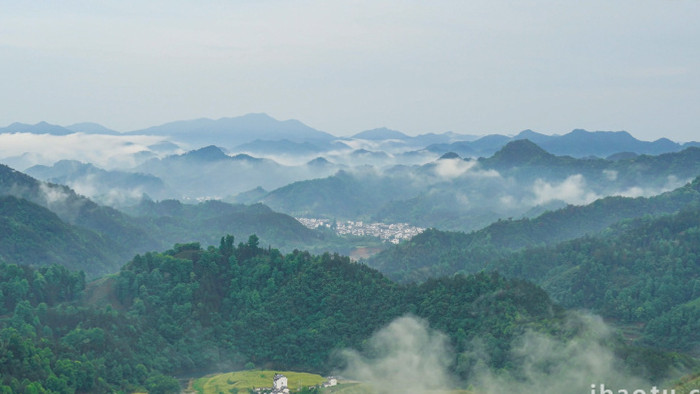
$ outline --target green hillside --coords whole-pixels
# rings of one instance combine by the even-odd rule
[[[164,253],[149,253],[135,258],[109,281],[101,281],[95,286],[108,286],[101,291],[93,287],[90,292],[107,292],[98,304],[89,303],[93,296],[80,300],[84,282],[74,282],[71,293],[48,294],[41,289],[60,288],[64,277],[47,273],[58,268],[43,268],[39,271],[13,265],[1,266],[7,311],[15,311],[0,319],[0,337],[15,356],[0,358],[1,383],[15,392],[39,386],[60,391],[106,391],[126,389],[174,387],[169,375],[222,368],[241,369],[245,364],[271,369],[327,373],[342,361],[332,357],[336,350],[346,348],[363,349],[365,339],[400,315],[410,314],[427,319],[431,326],[448,334],[456,350],[463,349],[474,337],[490,337],[484,348],[494,368],[511,368],[507,355],[513,339],[528,328],[552,333],[565,331],[561,325],[564,312],[550,302],[545,292],[526,282],[509,280],[494,274],[439,279],[420,286],[404,286],[393,283],[374,270],[337,255],[313,256],[303,251],[282,256],[276,249],[260,249],[255,236],[235,247],[232,236],[224,238],[218,248],[201,249],[197,244],[182,244]],[[455,358],[454,373],[468,374],[470,360]],[[104,300],[113,301],[104,307]]]
[[[53,212],[63,221],[69,224],[93,231],[109,241],[119,245],[116,257],[122,262],[132,257],[137,252],[156,249],[160,242],[153,238],[149,229],[139,225],[126,215],[112,208],[101,206],[85,197],[79,195],[68,187],[54,184],[41,182],[27,175],[12,169],[4,165],[0,165],[0,195],[8,195],[27,200],[48,209]]]
[[[661,216],[648,215],[634,219],[623,220],[600,233],[546,246],[534,246],[518,251],[500,247],[494,234],[497,229],[519,226],[508,222],[497,224],[479,233],[469,234],[445,233],[434,230],[428,231],[407,243],[382,254],[370,262],[391,276],[406,279],[421,279],[438,276],[487,271],[496,271],[508,277],[530,280],[542,286],[556,301],[569,308],[584,308],[599,313],[613,321],[641,327],[641,342],[661,348],[696,353],[700,346],[700,259],[700,207],[693,199],[676,214]],[[656,199],[663,202],[670,198],[695,196],[698,180],[687,187]],[[528,237],[526,226],[521,236]]]
[[[558,301],[568,307],[585,308],[622,322],[644,324],[642,341],[660,347],[698,354],[700,347],[700,254],[700,209],[696,208],[682,211],[674,215],[657,218],[648,217],[622,222],[598,237],[587,237],[559,244],[554,247],[526,250],[495,261],[491,267],[508,276],[530,279],[541,285]]]
[[[513,250],[529,247],[555,244],[559,242],[597,233],[622,220],[652,215],[656,216],[675,213],[682,209],[700,205],[700,178],[696,178],[693,182],[673,191],[649,198],[606,197],[584,206],[570,206],[554,211],[547,212],[533,219],[527,218],[516,220],[500,220],[480,230],[467,234],[459,232],[445,232],[434,229],[430,229],[407,242],[390,248],[369,259],[368,264],[378,269],[390,277],[402,281],[420,281],[430,277],[452,274],[459,271],[470,272],[477,272],[483,269],[489,269],[488,264],[494,257],[507,255]]]
[[[308,229],[291,216],[275,212],[265,205],[259,204],[247,205],[226,203],[213,200],[195,204],[184,204],[176,200],[165,200],[160,202],[144,201],[127,211],[146,227],[154,229],[159,239],[167,240],[171,246],[173,243],[196,240],[203,244],[216,244],[222,233],[229,233],[237,237],[245,237],[252,233],[258,235],[262,243],[273,244],[283,249],[311,247],[316,243],[324,243],[328,237],[319,232]]]
[[[118,270],[122,262],[118,256],[122,254],[118,245],[91,231],[65,223],[55,214],[47,209],[23,199],[19,199],[11,196],[0,196],[0,259],[8,263],[38,266],[60,264],[72,270],[84,270],[90,277]]]
[[[332,250],[350,252],[352,243],[328,232],[314,231],[306,228],[291,216],[275,212],[263,204],[246,205],[209,201],[197,204],[184,204],[174,200],[155,202],[146,199],[126,213],[107,207],[101,206],[63,186],[40,182],[22,173],[0,165],[0,197],[3,205],[0,209],[0,230],[4,236],[0,242],[5,247],[0,252],[0,257],[10,262],[37,266],[51,264],[61,264],[73,269],[85,271],[89,278],[116,272],[123,263],[139,253],[164,249],[175,243],[196,241],[205,244],[215,244],[222,233],[243,237],[253,233],[259,234],[261,244],[278,245],[282,250],[306,249],[314,251]]]

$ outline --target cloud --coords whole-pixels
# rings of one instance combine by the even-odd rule
[[[447,336],[439,331],[432,330],[425,321],[414,317],[406,316],[397,319],[375,334],[368,342],[368,351],[375,356],[365,356],[354,350],[346,350],[341,354],[347,362],[347,367],[340,375],[358,380],[369,385],[378,393],[410,392],[417,394],[440,391],[451,386],[452,378],[449,372],[449,366],[453,359]]]
[[[537,393],[542,394],[572,394],[589,393],[593,384],[599,388],[602,384],[615,392],[619,389],[626,389],[631,392],[635,389],[652,387],[646,380],[624,372],[624,368],[606,344],[611,339],[612,331],[598,316],[577,313],[571,316],[571,324],[578,326],[579,334],[570,340],[562,340],[540,333],[528,332],[516,340],[512,353],[512,357],[518,367],[517,373],[509,374],[482,368],[474,372],[473,385],[479,388],[479,392],[485,394],[500,394],[504,393],[523,394]]]
[[[560,339],[541,333],[529,331],[514,340],[510,357],[511,368],[495,370],[487,366],[488,356],[478,340],[473,341],[470,350],[457,356],[451,348],[448,337],[439,331],[431,329],[425,320],[411,316],[405,316],[397,319],[379,331],[369,340],[365,355],[353,350],[345,350],[341,354],[348,366],[339,373],[344,377],[357,380],[369,386],[378,394],[399,392],[424,393],[447,393],[458,387],[469,387],[479,394],[500,394],[504,393],[523,394],[573,394],[590,393],[592,384],[599,388],[601,384],[615,392],[619,389],[648,389],[652,387],[646,380],[625,372],[625,368],[608,345],[611,341],[613,332],[598,316],[580,313],[572,313],[564,327],[577,335],[567,339]],[[451,367],[456,357],[475,360],[468,381],[459,381]]]
[[[435,174],[441,178],[452,179],[468,174],[469,176],[478,177],[495,178],[501,176],[496,170],[482,170],[477,166],[477,162],[472,160],[471,161],[455,158],[453,159],[441,159],[437,161],[434,170]]]
[[[655,196],[679,188],[693,180],[691,179],[681,180],[673,174],[666,177],[666,181],[661,187],[649,187],[633,186],[627,189],[620,191],[611,193],[611,195],[636,198],[637,197],[646,197]]]
[[[56,204],[63,204],[67,202],[70,196],[65,190],[59,187],[51,187],[44,183],[40,183],[39,187],[42,194],[49,207]]]
[[[601,197],[594,192],[586,190],[586,181],[582,174],[577,174],[568,177],[562,182],[558,184],[550,183],[541,179],[537,179],[532,187],[535,198],[535,205],[544,204],[556,200],[560,200],[570,204],[581,205],[588,204]]]
[[[146,151],[150,151],[147,146],[160,142],[163,137],[151,136],[127,136],[93,135],[77,133],[64,136],[40,135],[25,133],[15,133],[11,134],[0,134],[0,157],[5,158],[24,156],[27,167],[37,164],[50,165],[60,160],[69,159],[92,163],[103,168],[126,168],[135,166],[139,160],[133,155]],[[27,151],[32,155],[24,155]],[[27,168],[17,168],[23,170]]]
[[[618,171],[614,170],[610,170],[606,169],[607,170],[603,170],[603,173],[606,178],[611,181],[613,181],[617,180],[618,175]]]

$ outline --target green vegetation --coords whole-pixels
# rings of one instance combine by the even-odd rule
[[[687,208],[674,215],[655,217],[650,216],[622,221],[596,236],[588,236],[550,246],[534,247],[519,251],[500,250],[486,242],[465,244],[463,234],[428,231],[406,244],[398,246],[379,258],[379,268],[404,279],[486,271],[496,271],[508,277],[530,280],[542,286],[556,301],[569,308],[583,308],[591,310],[621,324],[641,325],[641,343],[669,350],[693,352],[700,344],[700,264],[700,208],[691,202]],[[497,224],[479,234],[470,234],[474,239],[483,234],[494,234],[499,227],[516,227]],[[700,182],[696,179],[690,190],[695,193]],[[511,239],[518,233],[512,232]]]
[[[378,269],[390,278],[404,282],[422,281],[427,278],[453,274],[457,272],[476,272],[494,269],[488,265],[498,256],[507,256],[515,250],[524,248],[556,244],[560,242],[598,233],[619,221],[647,216],[658,216],[675,213],[682,209],[689,209],[700,206],[700,177],[683,187],[654,197],[640,198],[608,197],[585,206],[572,206],[545,213],[534,219],[500,220],[480,230],[467,234],[459,232],[446,232],[434,229],[429,229],[407,242],[391,247],[369,259],[368,264]]]
[[[141,204],[130,209],[128,214],[98,205],[64,186],[43,183],[0,164],[0,258],[9,263],[26,264],[36,266],[58,264],[84,271],[89,278],[117,272],[123,263],[138,253],[164,249],[175,243],[197,241],[203,244],[216,244],[221,234],[231,233],[235,236],[258,234],[263,245],[276,245],[283,250],[303,249],[318,252],[329,250],[349,254],[356,242],[379,244],[379,240],[361,240],[339,237],[330,231],[316,231],[308,229],[290,216],[275,212],[262,204],[246,205],[210,201],[189,205],[173,200],[158,202],[143,200]]]
[[[74,270],[82,270],[92,277],[115,269],[117,263],[115,256],[122,254],[117,249],[116,244],[108,241],[91,231],[65,223],[57,215],[45,208],[26,200],[3,195],[0,199],[0,257],[4,262],[28,265],[42,265],[59,264]]]
[[[82,276],[54,266],[35,269],[13,265],[0,265],[5,283],[2,292],[8,314],[0,320],[0,338],[3,344],[0,360],[1,383],[14,392],[45,389],[62,392],[129,390],[167,391],[178,383],[169,376],[230,366],[234,369],[257,366],[267,369],[307,371],[325,373],[342,366],[343,360],[331,356],[336,350],[347,348],[363,349],[365,339],[395,318],[409,313],[427,319],[432,326],[448,334],[458,352],[476,337],[482,339],[492,367],[510,368],[508,352],[512,340],[527,329],[558,333],[564,311],[552,304],[542,290],[529,283],[488,274],[431,280],[420,286],[402,286],[385,279],[379,272],[335,254],[314,255],[297,251],[283,256],[277,249],[261,248],[256,235],[235,247],[233,236],[222,237],[219,247],[200,248],[199,243],[179,244],[165,253],[149,253],[137,256],[117,275],[92,285],[87,292]],[[469,372],[471,360],[455,359],[454,372],[466,376]]]
[[[695,374],[689,375],[679,380],[673,387],[678,394],[685,393],[689,393],[693,390],[700,389],[700,373]]]

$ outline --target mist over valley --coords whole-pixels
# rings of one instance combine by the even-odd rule
[[[150,388],[177,387],[171,375],[196,377],[199,372],[253,368],[309,371],[343,376],[341,387],[380,393],[409,382],[415,393],[450,392],[464,387],[478,393],[523,392],[579,393],[599,382],[619,388],[668,385],[697,368],[700,342],[697,336],[698,254],[700,148],[694,143],[640,142],[626,133],[574,131],[559,137],[524,131],[512,137],[434,133],[413,137],[384,127],[341,138],[311,128],[298,121],[281,122],[261,114],[232,118],[171,123],[131,133],[118,133],[90,123],[62,128],[44,123],[32,126],[12,125],[0,133],[5,164],[0,169],[3,286],[6,335],[40,329],[47,342],[33,344],[29,353],[52,349],[51,340],[71,349],[59,357],[83,354],[92,374],[81,381],[63,380],[70,390],[89,391],[121,386]],[[71,292],[40,293],[47,274],[56,290],[70,285]],[[117,365],[95,359],[109,355],[124,372],[96,378]],[[123,330],[123,323],[143,327],[140,341]],[[113,342],[128,353],[95,348],[93,344]],[[138,358],[157,352],[168,354],[170,361]],[[23,368],[4,363],[5,370],[22,377]],[[7,287],[24,280],[28,283],[20,293]],[[67,301],[82,308],[72,312],[60,308]],[[297,316],[281,326],[276,315]],[[61,370],[57,358],[46,379]],[[7,380],[8,387],[23,387],[23,383]],[[80,149],[68,149],[79,140]]]
[[[7,0],[0,11],[0,393],[261,394],[700,394],[700,38],[700,1],[436,1],[166,1],[32,2]]]

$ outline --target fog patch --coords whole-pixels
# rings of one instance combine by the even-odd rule
[[[473,372],[474,378],[470,383],[478,388],[478,392],[486,394],[519,393],[567,394],[589,393],[593,384],[598,387],[602,384],[615,392],[619,389],[631,389],[652,387],[649,383],[643,379],[624,372],[624,367],[606,344],[611,339],[612,331],[598,316],[584,315],[574,315],[575,324],[582,326],[578,335],[569,340],[560,340],[540,333],[528,332],[516,340],[511,356],[518,368],[514,374],[490,370],[482,366]]]
[[[620,192],[611,193],[611,195],[634,198],[639,197],[649,197],[654,196],[677,189],[690,182],[692,179],[685,180],[681,180],[673,174],[666,177],[666,182],[660,187],[649,187],[645,188],[638,186],[633,186]]]
[[[77,180],[67,182],[67,185],[77,193],[87,197],[100,204],[114,207],[118,207],[134,205],[140,202],[148,194],[145,188],[141,187],[124,188],[122,187],[112,187],[102,184],[92,173]]]
[[[618,171],[614,170],[610,170],[606,169],[607,170],[603,170],[603,173],[606,178],[611,181],[616,181],[618,177]]]
[[[148,146],[160,142],[163,137],[155,136],[135,136],[97,135],[77,133],[63,136],[29,134],[30,133],[16,133],[12,134],[0,134],[0,158],[22,157],[26,161],[32,158],[37,162],[22,162],[28,167],[38,164],[49,165],[60,160],[69,159],[92,163],[105,168],[127,168],[137,165],[139,160],[136,156],[143,152],[150,152]],[[31,152],[31,156],[24,155]]]
[[[471,160],[469,161],[457,158],[453,158],[451,159],[440,159],[435,163],[434,172],[438,177],[450,180],[463,176],[466,174],[475,177],[496,178],[501,176],[496,170],[481,170],[478,166],[476,161]]]
[[[614,354],[609,345],[612,341],[613,331],[597,316],[573,312],[567,324],[567,331],[577,333],[570,339],[560,339],[541,333],[528,331],[514,340],[509,363],[512,367],[508,369],[493,369],[488,366],[489,357],[482,343],[477,339],[469,346],[470,350],[461,354],[455,354],[446,335],[430,328],[425,320],[410,316],[398,318],[370,338],[363,353],[353,350],[344,350],[340,354],[348,367],[337,373],[346,378],[355,380],[367,385],[378,394],[399,392],[424,393],[445,393],[460,387],[469,389],[481,394],[500,394],[504,393],[525,394],[571,394],[590,393],[592,385],[599,387],[602,383],[608,389],[631,389],[652,387],[648,381],[626,372],[623,364]],[[461,381],[452,368],[456,359],[472,360],[467,381]]]
[[[649,195],[647,191],[646,192],[643,188],[636,186],[634,186],[615,194],[616,195],[624,197],[628,197],[633,198],[647,196]]]
[[[100,193],[100,189],[96,186],[97,182],[95,174],[87,174],[78,180],[74,181],[66,182],[66,186],[67,185],[77,193],[84,196],[92,198]]]
[[[378,394],[399,392],[424,393],[434,393],[449,389],[453,384],[453,379],[449,371],[449,367],[453,359],[448,337],[443,333],[431,329],[425,321],[411,316],[405,316],[397,319],[368,339],[367,352],[371,355],[364,355],[354,350],[344,350],[341,355],[347,363],[345,370],[341,372],[342,376],[357,380],[372,387]]]
[[[503,206],[507,208],[514,208],[518,207],[518,203],[514,197],[510,195],[506,195],[499,197],[499,203]]]
[[[553,184],[541,179],[537,179],[532,188],[535,195],[535,205],[545,204],[552,201],[559,200],[570,204],[583,205],[590,203],[601,197],[594,192],[586,190],[586,181],[582,174],[577,174],[568,177],[562,182],[558,184]]]
[[[456,199],[457,203],[465,207],[467,207],[470,205],[470,201],[468,196],[462,193],[457,193],[455,196],[455,201]]]
[[[71,196],[63,188],[59,187],[52,187],[45,183],[41,182],[39,185],[39,189],[45,201],[49,208],[52,208],[53,206],[66,204]]]
[[[662,192],[670,191],[681,187],[686,184],[691,182],[693,178],[682,180],[680,180],[677,176],[673,175],[669,175],[668,177],[667,175],[667,181],[663,188]]]

